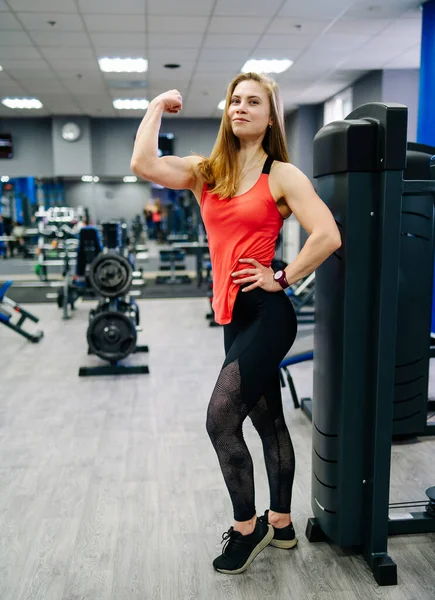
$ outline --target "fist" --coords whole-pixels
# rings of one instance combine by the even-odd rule
[[[182,97],[178,90],[174,89],[166,92],[154,98],[153,102],[161,105],[163,109],[163,112],[172,113],[178,113],[182,108]]]

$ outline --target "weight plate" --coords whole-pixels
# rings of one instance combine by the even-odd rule
[[[110,311],[106,311],[96,315],[90,323],[87,332],[87,339],[90,350],[101,358],[112,362],[116,362],[125,358],[135,350],[137,338],[137,332],[134,323],[123,313]]]
[[[97,292],[106,297],[115,298],[124,295],[130,289],[132,281],[132,268],[128,260],[124,256],[113,254],[99,254],[90,266],[89,279],[91,284]]]

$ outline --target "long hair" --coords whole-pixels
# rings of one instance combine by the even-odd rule
[[[283,104],[279,88],[275,81],[267,75],[249,72],[244,74],[240,74],[229,84],[222,120],[216,141],[209,158],[204,158],[198,165],[201,173],[209,186],[210,192],[216,194],[222,199],[230,198],[236,194],[240,175],[237,155],[240,148],[240,141],[233,133],[230,120],[228,116],[228,109],[236,86],[243,81],[252,80],[261,84],[267,93],[270,104],[271,117],[274,125],[266,130],[262,143],[264,151],[275,160],[289,163],[285,132]]]

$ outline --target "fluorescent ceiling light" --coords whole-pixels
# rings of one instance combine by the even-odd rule
[[[251,59],[246,62],[242,68],[243,73],[251,72],[262,73],[281,73],[285,71],[291,67],[294,62],[288,59],[276,59],[272,60],[262,59]]]
[[[10,182],[9,181],[9,177],[7,176],[2,176],[1,178],[1,182],[4,183]]]
[[[225,108],[226,102],[225,98],[224,100],[220,101],[217,107],[220,110],[224,110]]]
[[[93,178],[93,182],[95,182],[95,183],[99,182],[99,178],[98,176],[94,176]]]
[[[82,178],[81,178],[83,182],[92,182],[93,180],[93,176],[89,176],[85,175],[86,176],[82,176]]]
[[[114,108],[120,110],[143,110],[147,109],[149,105],[149,101],[145,99],[114,99],[113,104]]]
[[[105,57],[98,60],[100,68],[103,72],[130,73],[142,73],[148,71],[148,60],[141,58],[113,58]]]
[[[1,103],[9,108],[16,109],[40,109],[44,106],[38,99],[34,98],[3,98]]]
[[[123,179],[124,182],[127,183],[133,183],[137,182],[137,177],[135,176],[125,176]]]

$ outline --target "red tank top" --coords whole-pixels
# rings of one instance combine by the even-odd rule
[[[201,212],[208,237],[213,274],[213,306],[216,321],[223,325],[231,322],[234,303],[241,284],[233,284],[232,273],[250,267],[249,263],[240,263],[239,258],[252,258],[269,268],[275,253],[276,241],[283,223],[283,218],[279,212],[269,188],[268,177],[273,159],[268,157],[263,168],[262,174],[254,186],[246,192],[227,200],[223,200],[208,191],[208,185],[204,184],[201,199]]]

